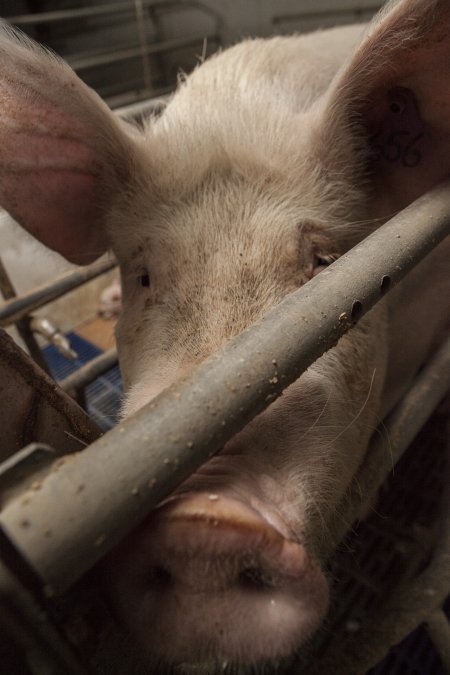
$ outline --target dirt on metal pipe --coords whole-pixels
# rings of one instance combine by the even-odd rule
[[[450,190],[448,182],[434,189],[383,226],[299,290],[291,294],[261,321],[230,341],[222,351],[206,361],[184,381],[176,383],[131,417],[80,453],[57,461],[40,485],[7,504],[0,517],[3,526],[18,548],[44,580],[50,593],[64,591],[130,530],[140,522],[150,510],[269,404],[315,360],[328,349],[398,281],[450,232]]]

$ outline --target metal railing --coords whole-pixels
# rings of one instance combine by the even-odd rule
[[[333,344],[450,231],[450,189],[445,185],[433,190],[383,226],[298,291],[290,295],[262,321],[229,342],[221,353],[210,358],[181,383],[176,383],[131,417],[65,464],[52,471],[41,483],[39,491],[30,491],[26,499],[8,503],[0,521],[17,546],[43,579],[49,592],[63,592],[115,544],[183,480],[269,404],[316,359]],[[448,386],[449,372],[440,364],[440,387]],[[56,498],[59,506],[56,511],[49,508]],[[51,538],[42,536],[44,528],[52,532]]]
[[[48,373],[48,368],[39,346],[30,327],[31,313],[57,299],[117,267],[117,261],[111,256],[84,267],[67,272],[17,297],[8,275],[0,260],[0,290],[6,300],[0,306],[0,328],[15,324],[33,359]],[[82,404],[84,400],[84,389],[89,383],[112,367],[117,364],[117,353],[114,349],[106,355],[99,356],[94,363],[87,364],[80,375],[74,375],[65,383],[60,385]],[[145,117],[165,105],[167,97],[158,97],[116,109],[114,113],[124,119],[135,120]]]
[[[52,301],[109,271],[117,266],[117,262],[113,259],[109,259],[98,262],[84,268],[65,273],[45,284],[26,293],[19,297],[8,300],[0,307],[0,327],[5,327],[18,321],[33,311],[44,306]]]
[[[279,395],[293,381],[396,284],[417,263],[450,232],[450,187],[447,183],[421,198],[288,298],[259,323],[231,341],[222,352],[206,361],[185,381],[170,388],[136,414],[66,462],[60,462],[39,480],[39,489],[28,489],[6,503],[0,516],[2,553],[26,568],[32,591],[17,583],[4,563],[0,568],[0,593],[14,609],[1,620],[17,623],[16,630],[24,636],[22,640],[55,664],[54,673],[83,673],[68,647],[60,643],[52,625],[45,622],[37,598],[63,594],[173,489]],[[449,628],[440,608],[450,587],[449,544],[450,525],[447,506],[443,513],[441,541],[429,566],[420,576],[394,593],[386,608],[384,620],[358,634],[358,644],[371,644],[361,655],[343,655],[335,644],[307,672],[319,675],[339,670],[346,675],[362,675],[390,645],[424,620],[444,664],[448,664]],[[333,537],[322,553],[329,557],[360,510],[360,490],[368,497],[375,493],[399,457],[450,386],[450,345],[447,341],[420,375],[409,393],[383,424],[389,432],[391,456],[387,454],[380,434],[375,434],[366,458],[336,522],[332,524]],[[76,272],[46,286],[38,295],[43,304],[71,288],[85,281],[86,271]],[[19,301],[19,306],[7,303],[0,311],[0,321],[18,320],[35,307],[36,296]],[[78,389],[86,381],[84,372],[65,382],[65,387]],[[86,368],[96,372],[98,362]]]
[[[220,12],[197,0],[165,0],[161,1],[147,0],[130,0],[126,2],[113,2],[99,5],[70,8],[37,13],[25,13],[6,17],[9,22],[25,31],[35,27],[51,27],[55,24],[94,19],[105,20],[119,16],[130,23],[130,36],[126,43],[98,50],[93,42],[93,49],[83,54],[63,54],[64,58],[78,74],[84,77],[90,70],[135,59],[141,61],[141,67],[134,79],[129,72],[126,83],[129,91],[120,93],[121,100],[124,96],[132,102],[147,97],[165,93],[174,87],[174,82],[166,81],[157,85],[153,82],[151,56],[158,58],[167,53],[205,44],[217,46],[222,45],[221,30],[222,17]],[[213,20],[213,28],[200,34],[187,37],[163,37],[161,30],[161,18],[170,13],[179,13],[183,15],[193,10],[201,13]],[[157,34],[152,44],[148,44],[147,29],[150,23]],[[106,99],[106,91],[101,93]],[[115,100],[111,94],[111,103]],[[141,84],[135,80],[137,76]]]

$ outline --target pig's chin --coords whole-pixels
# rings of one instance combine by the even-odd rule
[[[321,624],[328,605],[327,583],[320,569],[301,544],[287,538],[254,508],[240,500],[217,494],[189,493],[166,502],[110,556],[106,563],[105,574],[108,590],[117,616],[137,643],[148,662],[176,667],[176,672],[224,672],[224,663],[245,667],[245,663],[253,669],[260,664],[275,663],[286,658],[309,640]]]

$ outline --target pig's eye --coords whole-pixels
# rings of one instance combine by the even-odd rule
[[[147,271],[138,276],[138,283],[141,287],[145,287],[146,288],[150,287],[150,277]]]
[[[325,256],[316,255],[315,258],[315,266],[327,266],[331,264],[337,259],[337,255],[323,255]]]
[[[323,269],[333,263],[339,256],[336,254],[324,255],[316,254],[314,257],[312,276],[314,276],[321,272]]]

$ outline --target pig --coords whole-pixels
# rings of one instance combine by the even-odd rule
[[[450,7],[445,0],[399,0],[389,3],[370,25],[336,28],[302,36],[249,39],[205,61],[181,82],[164,111],[137,130],[121,121],[61,61],[4,25],[0,42],[0,202],[16,220],[48,246],[75,262],[84,265],[111,247],[120,262],[124,305],[116,333],[125,390],[124,417],[132,414],[177,379],[181,378],[376,228],[450,174]],[[205,673],[269,673],[280,669],[308,646],[325,618],[330,598],[323,557],[331,521],[363,460],[373,430],[399,399],[448,329],[449,242],[445,240],[403,281],[282,394],[185,482],[107,557],[101,569],[111,608],[139,650],[148,672]]]
[[[111,319],[116,318],[120,314],[121,306],[121,289],[120,278],[116,276],[112,281],[102,292],[99,299],[97,314],[104,319]]]

